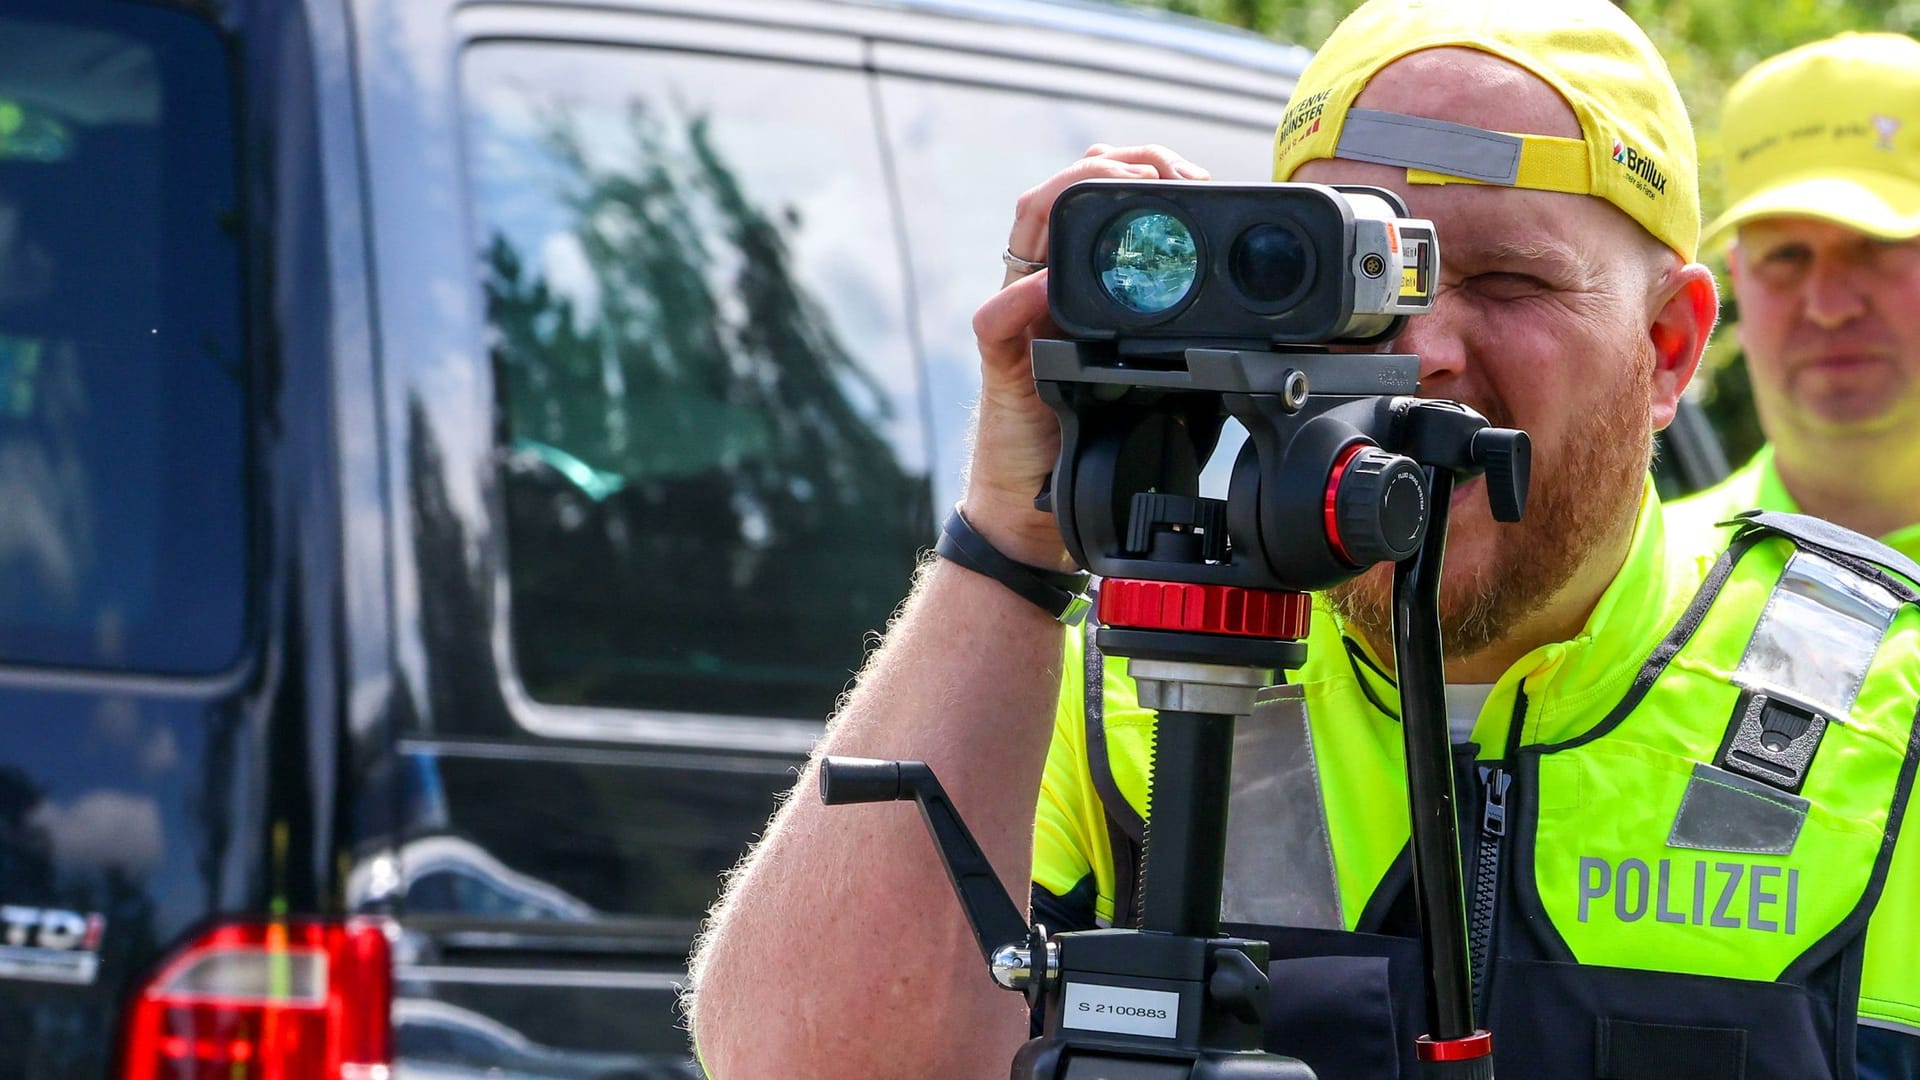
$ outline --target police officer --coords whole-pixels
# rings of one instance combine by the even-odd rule
[[[1920,314],[1920,42],[1901,34],[1846,34],[1790,50],[1755,67],[1729,90],[1723,120],[1723,150],[1730,207],[1708,227],[1708,243],[1734,239],[1728,261],[1759,418],[1770,443],[1724,483],[1669,507],[1669,527],[1675,531],[1712,530],[1714,523],[1749,507],[1800,510],[1878,537],[1913,558],[1920,553]]]
[[[1711,275],[1693,260],[1699,225],[1692,130],[1664,64],[1632,21],[1605,0],[1372,0],[1343,22],[1303,75],[1276,137],[1276,178],[1392,186],[1439,229],[1445,262],[1435,312],[1411,321],[1395,349],[1420,355],[1423,392],[1464,401],[1535,438],[1534,497],[1525,523],[1499,527],[1471,496],[1455,508],[1441,598],[1464,799],[1484,806],[1464,851],[1475,895],[1478,990],[1504,1076],[1809,1078],[1904,1075],[1920,1014],[1920,844],[1899,830],[1913,781],[1920,628],[1909,563],[1857,535],[1794,517],[1753,524],[1717,559],[1668,542],[1647,472],[1652,432],[1669,422],[1717,312]],[[1046,326],[1045,279],[1017,261],[1043,258],[1048,207],[1063,187],[1087,176],[1205,178],[1205,171],[1162,147],[1100,147],[1021,198],[1008,250],[1014,278],[976,314],[984,380],[973,466],[954,521],[1003,557],[932,562],[820,746],[823,753],[926,759],[936,770],[1006,883],[1031,891],[1037,916],[1058,930],[1130,920],[1153,722],[1124,673],[1055,625],[1071,570],[1054,523],[1030,501],[1055,459],[1057,428],[1031,383],[1027,343]],[[1408,893],[1406,797],[1393,685],[1385,567],[1317,600],[1308,660],[1241,725],[1232,790],[1225,915],[1275,943],[1273,1049],[1301,1057],[1329,1078],[1414,1075],[1409,1040],[1421,1027],[1419,948]],[[695,961],[691,1024],[704,1063],[719,1080],[766,1076],[1002,1076],[1028,1022],[1021,1001],[992,987],[916,816],[884,807],[824,809],[811,765],[718,905]]]

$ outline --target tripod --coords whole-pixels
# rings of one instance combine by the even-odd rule
[[[1039,340],[1033,360],[1040,393],[1061,418],[1063,446],[1046,500],[1074,557],[1103,575],[1097,642],[1105,653],[1127,657],[1143,705],[1158,711],[1140,928],[1049,934],[1026,924],[930,770],[922,763],[830,758],[822,766],[822,797],[829,805],[912,798],[919,804],[996,982],[1045,1009],[1044,1033],[1023,1046],[1012,1065],[1017,1080],[1312,1080],[1306,1064],[1262,1051],[1269,997],[1267,943],[1219,934],[1233,730],[1261,687],[1305,659],[1311,590],[1334,584],[1380,562],[1393,561],[1396,652],[1408,766],[1414,877],[1428,979],[1428,1031],[1415,1045],[1424,1077],[1491,1079],[1491,1036],[1475,1024],[1442,674],[1438,585],[1454,477],[1484,470],[1496,519],[1517,521],[1524,507],[1529,458],[1525,433],[1495,428],[1464,405],[1414,398],[1416,358],[1185,348],[1180,368],[1127,366],[1107,344]],[[1196,495],[1198,468],[1230,414],[1250,433],[1225,504]]]

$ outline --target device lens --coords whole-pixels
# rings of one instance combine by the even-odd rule
[[[1303,237],[1293,227],[1276,223],[1266,223],[1250,227],[1238,237],[1229,254],[1229,270],[1235,284],[1248,299],[1261,304],[1279,304],[1295,297],[1306,284],[1311,268],[1311,253]]]
[[[1096,248],[1094,266],[1109,297],[1126,309],[1144,315],[1160,314],[1182,301],[1193,287],[1197,272],[1197,253],[1191,233],[1179,219],[1162,211],[1140,210],[1124,214],[1106,227]]]

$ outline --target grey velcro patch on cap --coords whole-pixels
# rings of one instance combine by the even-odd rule
[[[1346,115],[1335,157],[1429,171],[1510,187],[1516,183],[1523,140],[1516,136],[1449,122],[1377,110],[1353,109]]]

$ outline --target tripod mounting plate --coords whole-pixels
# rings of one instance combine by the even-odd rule
[[[1290,641],[1185,632],[1103,627],[1096,632],[1095,642],[1106,655],[1175,662],[1274,669],[1296,669],[1305,662],[1306,642]]]
[[[1178,390],[1206,390],[1234,393],[1288,395],[1296,371],[1303,375],[1314,393],[1364,396],[1417,394],[1419,358],[1406,354],[1332,354],[1310,349],[1276,352],[1269,347],[1173,347],[1169,350],[1184,367],[1180,370],[1157,370],[1137,362],[1122,366],[1118,349],[1112,343],[1042,338],[1033,342],[1032,359],[1035,379]]]
[[[1258,691],[1274,682],[1272,669],[1174,662],[1135,658],[1129,661],[1129,673],[1135,680],[1139,702],[1143,707],[1180,712],[1215,713],[1237,716],[1251,716]]]

